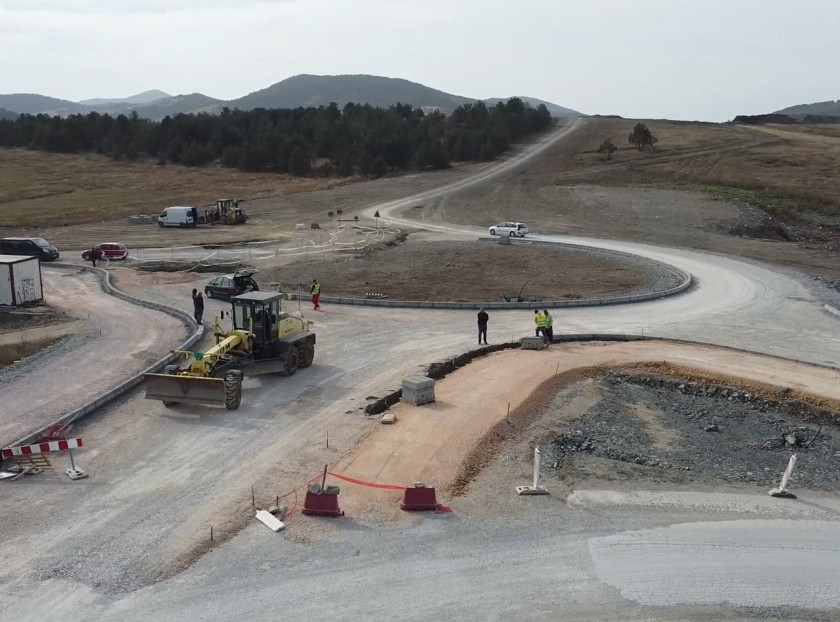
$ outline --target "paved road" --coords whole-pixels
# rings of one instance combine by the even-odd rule
[[[723,507],[704,509],[677,500],[643,507],[618,504],[606,512],[592,501],[569,506],[552,498],[510,501],[510,491],[485,492],[485,504],[503,507],[497,520],[477,519],[486,514],[468,506],[451,516],[430,516],[396,528],[348,519],[309,542],[303,533],[273,536],[254,524],[186,570],[150,586],[163,562],[205,530],[217,511],[244,497],[255,472],[269,471],[256,485],[260,493],[279,491],[321,451],[327,430],[337,457],[369,428],[358,412],[364,397],[397,387],[401,378],[431,362],[469,349],[473,339],[473,313],[336,307],[315,316],[320,345],[315,367],[283,381],[248,380],[242,409],[233,416],[186,407],[170,410],[129,397],[85,429],[96,452],[85,455],[96,478],[78,487],[51,481],[36,493],[18,486],[4,521],[5,542],[0,543],[0,599],[10,612],[31,620],[60,612],[65,619],[225,620],[246,615],[304,615],[330,619],[460,617],[466,619],[557,619],[559,612],[572,619],[672,619],[679,616],[760,617],[761,612],[730,607],[790,607],[793,613],[839,608],[837,509],[817,498],[793,524],[772,522],[787,517],[782,506],[758,507],[747,494]],[[556,332],[610,332],[693,339],[835,366],[838,324],[798,281],[753,264],[691,251],[558,237],[551,240],[605,246],[669,262],[696,275],[697,286],[684,296],[621,307],[565,310],[555,318]],[[493,334],[517,338],[531,330],[528,312],[494,312]],[[418,197],[374,207],[391,223],[405,224],[398,212]],[[45,495],[53,512],[21,517],[19,512]],[[768,581],[769,573],[783,566],[805,578],[798,582]],[[439,233],[475,236],[479,231],[440,225]],[[715,568],[727,569],[726,590]],[[563,139],[563,129],[545,141]],[[698,571],[698,549],[706,560]],[[733,524],[714,528],[724,518]]]

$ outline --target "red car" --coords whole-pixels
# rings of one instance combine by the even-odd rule
[[[126,246],[120,243],[103,243],[96,246],[103,252],[101,259],[116,260],[125,260],[128,256],[129,252]],[[82,259],[89,260],[92,248],[82,252]]]

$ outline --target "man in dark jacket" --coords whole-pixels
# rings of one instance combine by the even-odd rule
[[[487,346],[487,328],[489,317],[482,307],[477,314],[478,328],[478,343],[482,345],[482,337],[483,339],[483,343]]]
[[[89,255],[92,263],[92,267],[96,267],[96,261],[102,258],[103,254],[102,249],[98,246],[94,246],[91,250]]]
[[[201,292],[196,289],[192,289],[192,296],[194,307],[194,318],[197,324],[202,324],[202,320],[204,308],[204,300]]]

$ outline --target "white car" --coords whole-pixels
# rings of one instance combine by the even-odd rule
[[[513,237],[523,237],[530,232],[526,224],[515,222],[503,222],[489,228],[489,232],[491,236],[499,235]]]

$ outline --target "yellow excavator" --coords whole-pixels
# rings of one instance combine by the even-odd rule
[[[179,363],[165,367],[163,373],[145,374],[146,399],[162,400],[166,406],[178,403],[191,403],[223,405],[229,410],[236,410],[241,403],[243,374],[252,375],[274,373],[290,376],[300,368],[310,367],[314,359],[316,338],[310,329],[312,322],[303,318],[300,314],[289,314],[281,311],[281,300],[286,296],[277,292],[255,291],[232,297],[230,315],[233,327],[231,331],[223,332],[217,318],[214,331],[216,345],[205,352],[172,351],[183,356]]]
[[[243,209],[239,207],[240,199],[218,199],[214,207],[204,211],[204,221],[212,225],[222,224],[227,225],[245,224],[247,221],[247,215]]]

